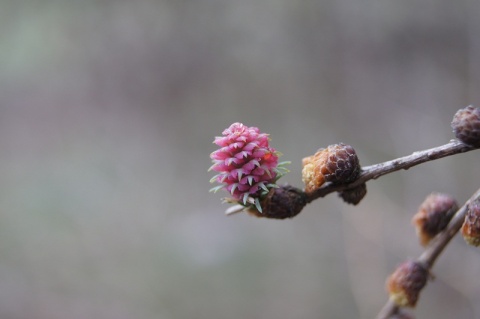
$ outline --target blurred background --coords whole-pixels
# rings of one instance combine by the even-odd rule
[[[334,193],[309,205],[294,219],[281,221],[258,219],[245,214],[224,217],[223,193],[210,194],[209,154],[216,148],[211,141],[232,123],[238,121],[271,134],[271,145],[284,154],[282,160],[291,160],[291,172],[280,181],[301,187],[301,159],[330,144],[342,142],[355,146],[362,165],[370,165],[446,143],[452,138],[450,123],[456,110],[469,104],[480,105],[480,2],[472,0],[448,1],[387,1],[321,0],[317,1],[247,0],[28,1],[0,0],[0,318],[5,319],[101,319],[350,318],[374,318],[387,299],[384,284],[386,276],[401,262],[422,252],[410,220],[425,197],[433,191],[450,193],[462,204],[479,188],[478,151],[434,161],[369,182],[367,197],[356,207],[345,204]],[[428,283],[415,312],[418,318],[478,318],[480,314],[480,252],[456,237],[434,266],[435,281]]]

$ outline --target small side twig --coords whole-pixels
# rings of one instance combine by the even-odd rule
[[[480,188],[472,196],[456,213],[448,225],[446,229],[439,234],[437,236],[419,257],[416,261],[422,264],[426,269],[430,270],[438,257],[443,251],[452,238],[456,235],[462,226],[470,203],[480,198]],[[379,319],[387,319],[389,318],[398,312],[399,308],[392,300],[389,300],[380,311],[376,318]]]
[[[398,170],[405,169],[405,170],[422,163],[461,153],[470,151],[476,149],[476,147],[468,145],[458,140],[452,140],[447,144],[429,149],[415,152],[410,155],[374,165],[363,167],[360,176],[353,182],[348,184],[336,185],[328,182],[314,192],[307,196],[307,202],[309,203],[316,199],[323,197],[331,193],[354,188],[368,181]]]

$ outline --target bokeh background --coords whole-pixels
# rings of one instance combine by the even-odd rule
[[[321,0],[317,1],[249,0],[24,1],[1,0],[0,19],[0,318],[5,319],[96,319],[355,318],[373,318],[387,299],[383,281],[401,261],[418,256],[422,252],[410,221],[423,199],[432,191],[450,193],[462,203],[480,187],[479,152],[471,152],[417,166],[368,183],[368,196],[356,207],[346,205],[334,193],[309,205],[296,218],[282,221],[259,219],[243,214],[225,218],[220,193],[208,194],[213,137],[237,120],[271,134],[272,145],[284,154],[281,160],[291,160],[291,173],[281,180],[301,188],[301,159],[328,145],[341,142],[355,146],[362,165],[370,165],[448,142],[452,137],[450,122],[456,110],[469,104],[480,105],[480,1],[431,1]],[[480,253],[456,237],[434,267],[435,280],[423,291],[416,312],[418,318],[478,318],[480,314]]]

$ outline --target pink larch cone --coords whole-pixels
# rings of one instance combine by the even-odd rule
[[[224,189],[230,193],[234,201],[246,205],[249,197],[254,198],[259,198],[262,194],[266,194],[272,187],[276,187],[275,182],[279,175],[278,168],[277,170],[279,153],[273,148],[269,146],[269,141],[268,134],[261,133],[259,129],[255,127],[249,127],[239,123],[233,123],[230,127],[224,130],[221,137],[216,137],[214,143],[221,147],[209,155],[214,163],[210,169],[219,172],[210,182],[216,181],[223,184],[212,189],[213,190]]]

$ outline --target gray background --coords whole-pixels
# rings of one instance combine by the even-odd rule
[[[280,159],[292,161],[290,174],[280,180],[301,187],[301,159],[330,144],[342,142],[355,146],[362,165],[369,165],[442,144],[453,138],[449,124],[456,110],[469,104],[480,105],[480,6],[478,1],[270,0],[4,1],[0,11],[0,313],[1,319],[110,319],[340,318],[373,318],[386,300],[384,279],[402,261],[422,253],[410,221],[422,201],[432,191],[451,193],[462,203],[479,187],[478,152],[465,153],[385,176],[367,184],[369,193],[357,208],[344,204],[334,193],[307,206],[297,218],[284,221],[258,219],[244,214],[225,218],[220,193],[210,194],[209,154],[214,150],[213,137],[237,120],[271,134],[271,144],[285,155]],[[428,284],[417,307],[418,318],[479,318],[479,250],[468,246],[457,236],[433,268],[436,280]]]

